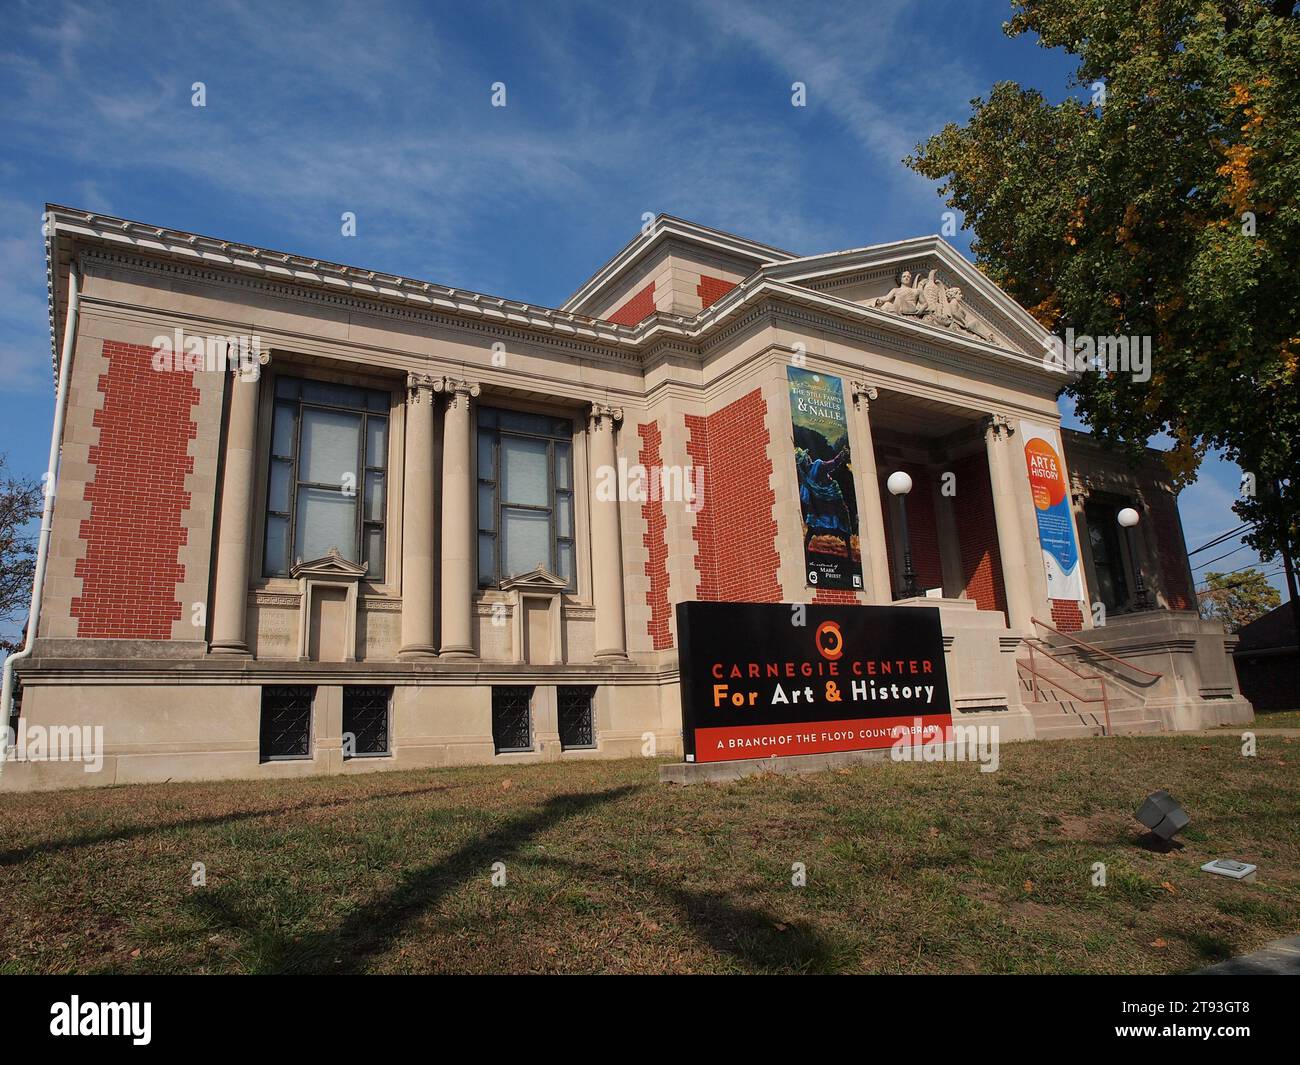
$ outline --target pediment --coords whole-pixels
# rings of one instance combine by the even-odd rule
[[[946,242],[936,236],[812,257],[768,268],[769,276],[846,302],[890,315],[927,333],[932,330],[1034,356],[1041,356],[1048,333],[1019,305]]]
[[[539,567],[526,573],[507,578],[501,581],[500,588],[505,591],[516,590],[536,593],[541,592],[557,594],[568,588],[566,582],[543,567]]]
[[[335,547],[325,556],[307,561],[300,560],[289,570],[292,578],[327,578],[337,580],[359,580],[365,576],[368,566],[355,563],[341,556]]]

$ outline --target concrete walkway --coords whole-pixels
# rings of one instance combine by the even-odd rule
[[[1300,975],[1300,935],[1271,942],[1258,951],[1222,962],[1199,971],[1196,975]]]

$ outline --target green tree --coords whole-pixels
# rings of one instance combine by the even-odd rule
[[[18,480],[5,475],[6,457],[0,454],[0,628],[20,630],[30,604],[35,557],[34,539],[27,532],[27,524],[42,513],[43,493],[40,484],[32,481]],[[15,651],[21,642],[8,639],[0,632],[0,651]]]
[[[1269,584],[1261,571],[1253,567],[1231,574],[1205,573],[1206,589],[1200,594],[1199,607],[1202,618],[1221,620],[1228,632],[1235,632],[1280,605],[1280,593]]]
[[[1080,416],[1099,437],[1136,453],[1152,436],[1165,431],[1176,441],[1169,463],[1180,484],[1193,480],[1204,453],[1219,448],[1251,477],[1234,510],[1256,526],[1246,538],[1268,561],[1287,543],[1294,558],[1300,545],[1300,140],[1300,14],[1289,0],[1020,0],[1004,30],[1011,37],[1034,32],[1043,47],[1060,47],[1079,59],[1069,87],[1076,93],[1054,104],[1036,90],[1003,81],[978,100],[966,125],[949,124],[918,148],[906,164],[936,181],[950,206],[963,212],[978,265],[1056,335],[1152,337],[1152,377],[1088,372],[1066,387]]]

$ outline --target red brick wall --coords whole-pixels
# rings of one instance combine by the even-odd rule
[[[979,609],[1006,611],[1006,596],[1000,557],[992,491],[986,455],[975,454],[953,463],[956,485],[959,519],[956,523],[960,552],[961,575],[966,596],[976,602]]]
[[[646,500],[640,509],[647,524],[647,531],[643,538],[649,557],[644,570],[651,583],[645,598],[651,614],[646,632],[651,636],[653,648],[657,650],[673,646],[670,628],[669,579],[667,564],[666,519],[663,499]],[[661,452],[662,434],[656,421],[638,425],[638,433],[642,441],[638,462],[648,470],[658,467],[662,464]]]
[[[608,315],[606,320],[616,324],[634,326],[655,311],[655,285],[652,281],[648,286],[637,293],[616,310]]]
[[[1078,631],[1083,628],[1083,619],[1081,607],[1078,602],[1070,600],[1051,599],[1051,608],[1052,624],[1061,631],[1070,632]]]
[[[778,577],[779,556],[776,547],[775,493],[770,486],[772,466],[768,453],[769,437],[765,422],[767,410],[761,391],[756,389],[708,417],[686,416],[687,450],[693,463],[704,468],[704,502],[696,517],[694,533],[699,580],[696,592],[697,599],[749,602],[779,602],[782,597]]]
[[[707,308],[713,303],[735,287],[735,283],[718,278],[711,277],[706,275],[701,275],[701,279],[696,291],[701,299],[703,308]]]
[[[1170,609],[1181,610],[1195,610],[1195,597],[1187,579],[1186,547],[1176,514],[1176,501],[1174,497],[1157,494],[1149,509],[1157,546],[1158,560],[1164,593]]]
[[[881,472],[880,491],[884,512],[887,537],[886,544],[890,564],[891,580],[894,572],[894,537],[893,528],[895,503],[886,485],[888,476],[901,468],[912,477],[913,487],[906,499],[911,552],[918,585],[923,590],[944,585],[940,558],[938,530],[933,494],[934,483],[937,475],[925,467],[891,462],[878,456],[878,468]],[[894,594],[901,590],[895,587]]]
[[[180,519],[191,501],[184,482],[194,463],[186,448],[197,431],[190,412],[200,398],[191,372],[156,372],[151,366],[152,348],[104,341],[103,353],[109,365],[97,384],[105,399],[93,422],[100,430],[99,443],[89,449],[89,462],[96,469],[84,497],[91,505],[91,516],[80,524],[80,537],[87,544],[85,557],[77,562],[74,573],[82,579],[82,595],[72,600],[72,615],[78,619],[78,637],[169,639],[173,623],[182,616],[182,605],[176,598],[176,585],[184,579],[184,568],[177,559],[189,536]]]
[[[861,601],[858,593],[847,589],[836,589],[818,588],[812,601],[816,604],[831,605],[858,605]]]

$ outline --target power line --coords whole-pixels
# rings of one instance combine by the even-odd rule
[[[1225,585],[1215,588],[1205,587],[1197,591],[1198,598],[1213,592],[1226,591],[1234,589],[1248,583],[1248,580],[1240,580],[1231,584]],[[1270,573],[1262,575],[1265,580],[1284,572],[1281,568]],[[1253,567],[1248,566],[1241,569],[1249,569]],[[1231,571],[1234,573],[1241,572],[1241,570]],[[1224,574],[1223,576],[1229,576],[1233,574]]]
[[[1229,531],[1218,536],[1194,550],[1188,553],[1189,558],[1193,555],[1218,545],[1256,524],[1253,522],[1247,522],[1235,529]]]
[[[1236,548],[1205,563],[1192,567],[1195,570],[1203,569],[1216,563],[1250,546],[1246,544],[1242,544]]]

